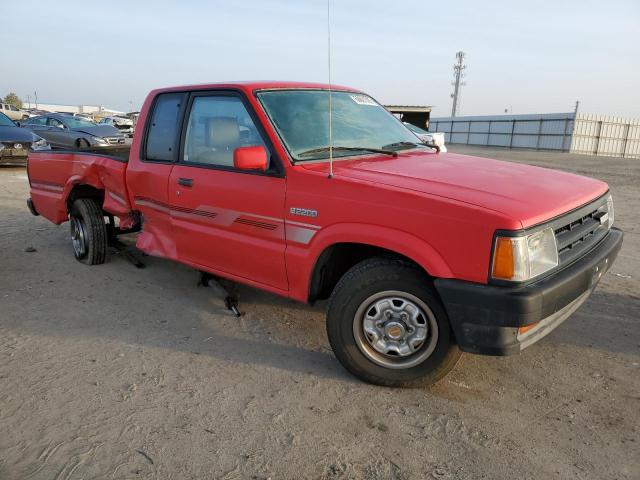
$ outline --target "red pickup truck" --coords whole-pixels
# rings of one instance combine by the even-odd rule
[[[549,169],[436,151],[423,143],[368,94],[349,88],[307,83],[255,82],[174,87],[152,91],[145,101],[128,158],[85,152],[37,152],[29,154],[30,209],[57,224],[70,220],[74,256],[86,265],[105,263],[109,238],[120,233],[138,231],[136,247],[147,254],[176,260],[193,268],[307,303],[328,298],[327,335],[338,360],[357,377],[383,386],[435,382],[454,367],[462,351],[497,356],[518,352],[547,335],[580,306],[615,259],[622,244],[622,231],[612,227],[615,214],[607,184],[597,180]],[[332,120],[329,134],[329,96]]]

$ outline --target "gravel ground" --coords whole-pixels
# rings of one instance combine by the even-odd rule
[[[243,318],[228,316],[219,295],[212,289],[196,287],[198,276],[191,268],[147,256],[145,269],[138,269],[116,254],[104,266],[88,267],[73,260],[66,224],[58,227],[30,215],[23,201],[29,193],[24,169],[0,169],[0,437],[0,479],[303,479],[529,479],[640,479],[640,230],[640,161],[559,154],[452,147],[454,151],[522,161],[598,177],[610,183],[616,203],[616,224],[625,230],[625,245],[615,265],[586,304],[556,331],[518,356],[497,358],[465,355],[452,373],[433,388],[389,389],[365,385],[347,374],[333,357],[326,339],[323,320],[325,304],[308,307],[246,287],[238,287]]]

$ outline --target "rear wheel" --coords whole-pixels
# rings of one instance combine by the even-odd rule
[[[107,230],[102,209],[96,200],[89,198],[81,198],[74,201],[69,215],[71,236],[72,244],[75,258],[81,262],[90,265],[95,265],[104,263],[106,259],[108,235],[107,237]]]
[[[327,316],[327,331],[330,343],[337,358],[347,370],[364,381],[385,386],[406,386],[435,383],[453,369],[461,355],[453,336],[446,312],[425,274],[416,267],[398,260],[380,257],[363,261],[347,272],[335,288],[330,300]]]

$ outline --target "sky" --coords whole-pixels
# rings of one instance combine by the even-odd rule
[[[640,0],[525,1],[331,0],[331,56],[332,82],[365,90],[383,104],[433,105],[433,116],[450,115],[454,54],[461,49],[467,54],[466,84],[462,89],[460,115],[538,113],[572,111],[577,99],[583,112],[640,118]],[[22,99],[36,91],[40,101],[63,104],[96,104],[123,111],[138,110],[149,90],[172,85],[253,79],[328,81],[327,1],[323,0],[164,1],[130,0],[2,0],[3,26],[0,30],[0,96],[15,91]]]

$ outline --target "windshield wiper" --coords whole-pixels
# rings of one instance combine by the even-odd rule
[[[411,148],[416,147],[425,147],[435,149],[440,153],[440,147],[436,145],[431,145],[424,142],[417,143],[404,141],[400,141],[402,142],[397,142],[383,146],[382,148],[388,149],[389,148],[403,149],[403,147]]]
[[[406,141],[398,141],[400,142],[396,142],[389,144],[385,145],[381,148],[386,149],[401,149],[405,147],[407,148],[411,148],[421,146],[426,146],[424,145],[425,144]]]
[[[397,152],[389,150],[384,149],[380,149],[365,147],[353,147],[339,146],[335,146],[331,148],[334,151],[362,151],[367,152],[378,153],[388,155],[395,157],[398,156]],[[304,151],[298,154],[298,157],[311,155],[317,153],[322,153],[327,152],[331,149],[328,146]]]

